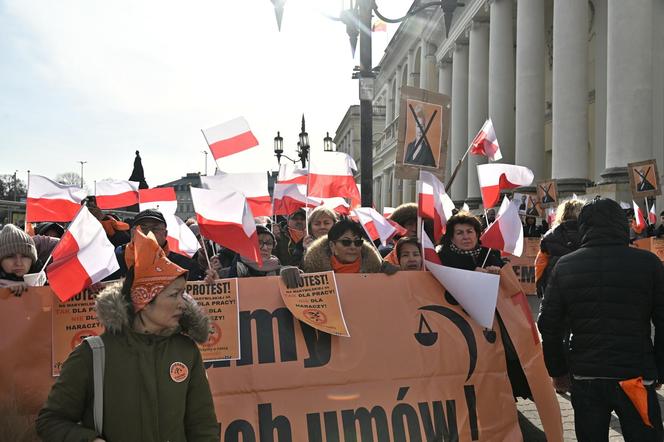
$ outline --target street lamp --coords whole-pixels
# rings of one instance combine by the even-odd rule
[[[334,147],[332,142],[332,138],[329,136],[329,132],[326,132],[326,136],[323,140],[323,145],[325,153],[326,152],[332,152],[334,151]]]
[[[81,173],[80,177],[81,179],[81,183],[80,187],[83,188],[84,186],[83,171],[83,167],[86,162],[87,164],[87,161],[78,161],[81,165]]]
[[[414,3],[410,10],[402,17],[395,19],[391,19],[384,16],[378,11],[376,0],[349,0],[348,7],[343,10],[339,18],[329,17],[345,24],[351,46],[351,50],[354,57],[358,34],[360,38],[360,66],[358,72],[353,78],[359,78],[360,120],[361,158],[361,171],[362,207],[373,207],[373,109],[373,82],[375,75],[372,65],[372,49],[371,30],[372,10],[378,18],[387,23],[398,23],[432,6],[438,6],[443,10],[446,36],[448,36],[453,15],[456,8],[464,5],[456,0],[444,0],[421,3]],[[286,0],[272,0],[280,31],[284,5]]]
[[[297,150],[298,156],[303,168],[306,168],[306,166],[308,159],[310,147],[309,142],[309,136],[305,128],[305,119],[303,114],[302,118],[301,131],[298,137],[299,141],[297,143]],[[283,137],[280,136],[279,130],[276,137],[274,137],[274,152],[279,165],[282,156],[294,163],[298,161],[290,158],[287,155],[283,154]]]

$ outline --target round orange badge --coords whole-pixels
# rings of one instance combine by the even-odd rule
[[[170,367],[170,375],[172,380],[177,383],[183,382],[188,376],[188,368],[184,363],[180,362],[173,362]]]

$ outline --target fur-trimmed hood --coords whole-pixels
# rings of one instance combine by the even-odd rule
[[[405,203],[398,206],[390,216],[389,219],[395,222],[402,226],[409,220],[417,220],[418,207],[416,203]]]
[[[122,286],[122,282],[117,282],[106,287],[103,291],[99,293],[96,299],[96,311],[100,322],[109,333],[117,334],[129,329],[131,327],[129,311],[129,304],[121,292]],[[203,310],[190,295],[185,295],[185,308],[179,327],[174,328],[170,334],[182,333],[199,343],[207,342],[210,329],[209,319]]]
[[[331,263],[331,252],[327,235],[325,235],[312,243],[307,250],[303,260],[303,270],[307,273],[327,271],[332,270]],[[365,241],[361,249],[361,273],[379,273],[381,269],[382,259],[377,250]]]

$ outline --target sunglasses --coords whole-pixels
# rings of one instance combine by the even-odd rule
[[[363,239],[356,239],[354,240],[346,239],[335,240],[336,243],[340,243],[345,247],[350,247],[352,244],[356,247],[361,247],[363,243]]]

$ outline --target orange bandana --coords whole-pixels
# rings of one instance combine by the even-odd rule
[[[111,218],[101,221],[101,223],[107,236],[110,237],[114,235],[118,231],[127,231],[131,228],[128,224]]]
[[[292,242],[296,244],[301,242],[305,236],[305,232],[300,230],[294,229],[289,227],[288,229],[290,238]]]
[[[130,252],[133,256],[134,272],[134,279],[130,294],[135,313],[140,311],[150,302],[167,286],[178,277],[184,275],[187,271],[168,260],[163,249],[158,244],[152,234],[145,236],[138,228],[135,232],[133,241],[125,250],[125,258]]]
[[[354,262],[348,264],[342,263],[333,255],[331,258],[331,264],[332,270],[336,273],[361,273],[361,258],[356,259]]]

